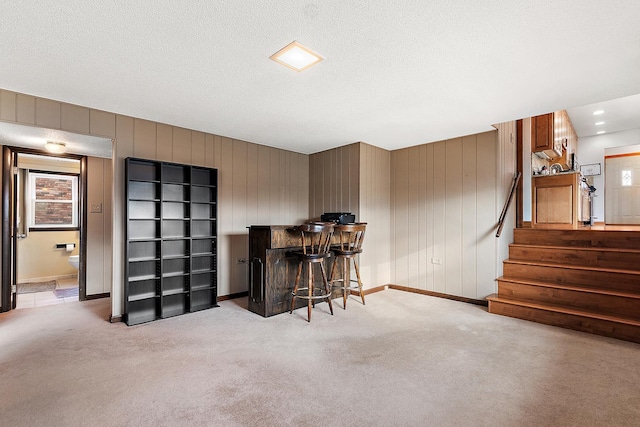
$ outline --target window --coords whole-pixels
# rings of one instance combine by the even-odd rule
[[[624,186],[631,186],[632,184],[632,171],[630,170],[622,170],[621,173],[621,185]]]
[[[78,228],[78,176],[43,173],[29,173],[30,214],[29,225],[30,229],[44,229],[59,228],[69,229]]]

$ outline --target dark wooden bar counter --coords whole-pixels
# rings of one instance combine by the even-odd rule
[[[295,226],[287,225],[249,226],[249,277],[248,306],[249,310],[262,316],[267,317],[289,311],[291,302],[291,293],[294,285],[297,269],[297,264],[294,258],[287,257],[287,252],[301,247],[301,236],[294,231]],[[315,274],[315,286],[322,286],[321,274]],[[306,306],[306,300],[297,300],[295,308]],[[330,258],[325,266],[327,274],[329,274],[333,258]]]

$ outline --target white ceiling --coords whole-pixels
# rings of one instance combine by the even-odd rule
[[[289,0],[94,1],[60,0],[53,2],[25,0],[5,2],[0,6],[0,88],[171,124],[308,154],[360,140],[389,150],[488,130],[492,124],[640,93],[640,1],[620,0],[512,1],[425,0],[311,1]],[[270,55],[295,39],[324,56],[326,60],[299,74],[268,59]]]

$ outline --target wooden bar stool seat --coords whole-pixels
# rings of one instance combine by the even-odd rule
[[[333,311],[331,299],[331,290],[327,278],[324,261],[331,256],[330,248],[334,227],[334,223],[310,223],[295,227],[301,236],[301,249],[292,251],[287,254],[297,259],[298,263],[298,267],[292,296],[290,313],[293,312],[296,298],[307,300],[308,321],[310,322],[312,308],[316,301],[327,300],[331,314],[333,315]],[[322,277],[323,287],[316,287],[314,283],[313,265],[319,265]],[[306,265],[307,277],[307,287],[300,287],[300,282],[303,266]]]
[[[355,223],[353,224],[346,224],[336,225],[334,229],[338,235],[340,243],[332,246],[331,250],[335,256],[335,259],[331,271],[329,282],[333,288],[342,289],[343,301],[343,308],[346,309],[346,305],[348,294],[353,290],[357,290],[364,306],[365,302],[364,293],[362,287],[362,283],[359,272],[359,267],[357,259],[357,255],[362,253],[362,245],[364,238],[367,223]],[[352,259],[354,266],[357,279],[350,279],[350,265]],[[337,266],[340,259],[342,263],[342,270],[341,277],[336,277]],[[357,286],[352,286],[352,283],[357,283]]]

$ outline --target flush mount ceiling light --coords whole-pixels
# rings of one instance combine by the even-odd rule
[[[288,45],[269,57],[273,60],[287,67],[299,72],[304,70],[316,64],[324,59],[324,58],[296,41],[294,41]]]
[[[597,134],[600,135],[606,133],[605,131],[598,131]]]
[[[603,121],[599,121],[601,122],[596,122],[595,125],[598,126],[603,125],[606,123]]]
[[[66,144],[63,142],[47,141],[45,145],[45,148],[48,152],[56,154],[61,154],[66,152],[67,150]]]
[[[593,112],[593,115],[600,115],[604,113],[604,110],[597,110]]]

